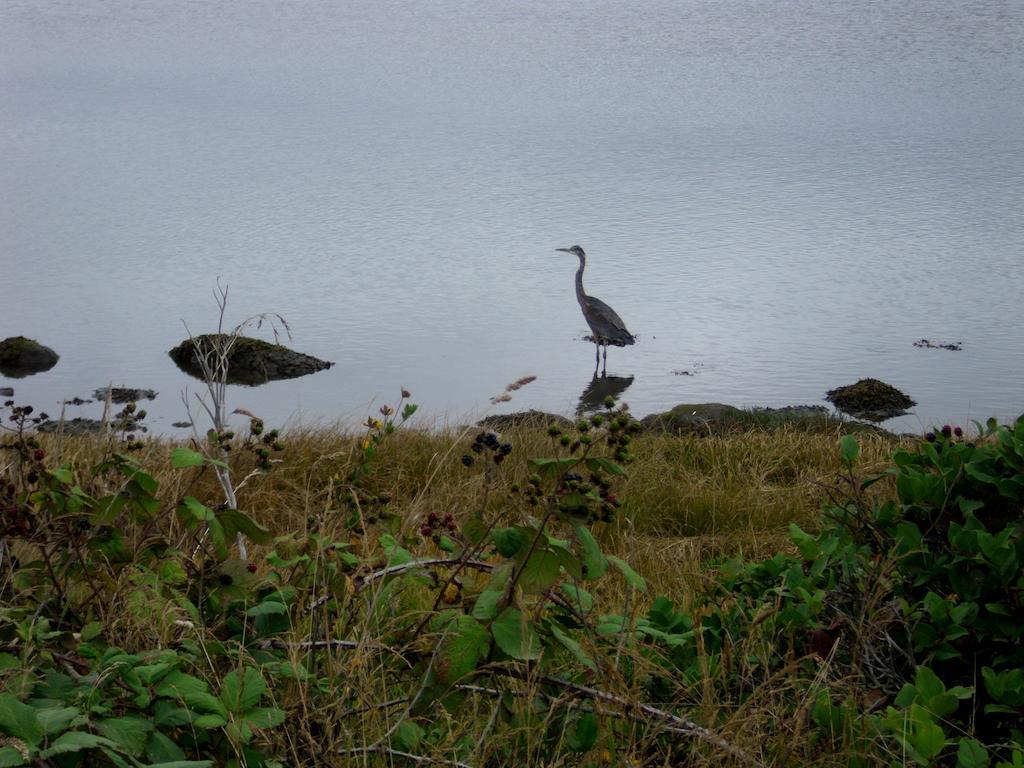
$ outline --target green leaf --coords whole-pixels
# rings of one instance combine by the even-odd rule
[[[149,760],[155,763],[176,762],[186,760],[186,754],[167,736],[158,730],[154,730],[146,747],[146,755]]]
[[[207,760],[199,761],[178,760],[169,762],[153,763],[145,768],[211,768],[213,765],[213,761]]]
[[[609,564],[598,543],[588,528],[578,522],[574,527],[582,549],[583,578],[587,580],[595,580],[603,576]]]
[[[6,747],[0,747],[0,768],[16,768],[20,766],[28,765],[28,762],[16,748],[4,746]]]
[[[926,703],[931,699],[945,692],[945,686],[940,679],[930,668],[923,666],[919,666],[916,671],[914,686],[921,696],[921,703]]]
[[[407,403],[403,408],[401,416],[403,421],[409,419],[418,409],[418,405],[410,403]]]
[[[222,560],[227,558],[228,554],[227,541],[227,537],[222,525],[215,515],[212,518],[207,520],[207,524],[210,534],[211,540],[214,545],[217,555]]]
[[[143,685],[152,685],[170,671],[172,667],[172,661],[164,661],[135,667],[134,671]]]
[[[598,721],[592,712],[584,712],[577,720],[574,728],[568,732],[566,742],[570,749],[576,752],[586,752],[595,745],[598,734]]]
[[[100,636],[105,628],[104,622],[90,622],[83,627],[80,633],[80,639],[84,642],[88,642]]]
[[[190,710],[180,707],[173,706],[168,700],[158,700],[154,705],[153,709],[154,713],[154,722],[158,727],[166,729],[190,724],[193,720],[195,716]]]
[[[185,701],[189,695],[208,692],[208,685],[200,679],[179,671],[174,671],[162,679],[154,688],[156,695],[181,701]]]
[[[625,580],[630,587],[639,591],[646,591],[646,581],[637,573],[623,560],[616,556],[608,555],[607,560],[621,572]]]
[[[840,439],[841,455],[843,463],[848,467],[852,467],[859,457],[860,450],[859,445],[856,439],[853,435],[845,435]]]
[[[580,460],[572,458],[536,458],[528,460],[528,467],[542,476],[559,478],[566,472],[577,464]]]
[[[518,584],[523,590],[529,593],[538,594],[546,592],[561,576],[561,569],[563,565],[563,560],[571,560],[571,554],[559,549],[545,548],[536,548],[526,562],[521,565],[522,569]]]
[[[200,712],[213,714],[225,720],[227,719],[227,710],[221,699],[218,698],[209,693],[204,692],[190,693],[185,697],[185,701],[189,708]]]
[[[790,537],[800,552],[802,557],[806,560],[814,560],[820,553],[820,548],[816,539],[802,530],[796,523],[790,523],[789,528]]]
[[[495,529],[491,534],[491,538],[494,543],[497,550],[503,557],[512,558],[516,556],[526,545],[527,538],[521,529],[513,527]]]
[[[491,632],[499,648],[510,657],[521,660],[529,660],[541,658],[543,648],[540,639],[531,625],[524,618],[521,612],[517,608],[507,607],[491,625]]]
[[[40,752],[40,757],[45,758],[67,753],[72,753],[104,746],[118,748],[116,743],[107,738],[82,731],[71,731],[63,734],[51,743],[48,749]]]
[[[592,595],[588,592],[571,583],[563,582],[560,586],[560,590],[564,593],[566,600],[575,610],[584,615],[589,613],[593,610],[594,602]]]
[[[60,732],[66,730],[75,719],[82,716],[80,710],[74,707],[52,707],[37,710],[37,715],[38,721],[44,733],[49,736]]]
[[[486,587],[477,598],[472,611],[473,617],[481,621],[486,621],[492,619],[497,615],[499,606],[504,596],[507,583],[514,569],[514,563],[504,563],[493,571]]]
[[[412,720],[406,718],[398,726],[392,738],[392,744],[400,750],[407,752],[411,752],[416,749],[425,734],[424,729]]]
[[[390,534],[382,534],[379,538],[379,543],[385,554],[388,566],[403,565],[412,561],[414,557],[409,551],[400,546],[395,538]]]
[[[38,720],[37,711],[32,707],[23,703],[12,695],[4,693],[0,695],[0,731],[16,738],[34,747],[38,745],[43,737],[43,731]]]
[[[193,721],[195,727],[205,730],[214,730],[223,727],[227,724],[226,718],[218,714],[206,714],[195,718]]]
[[[244,713],[243,718],[251,728],[256,729],[274,728],[282,724],[285,720],[286,714],[283,710],[276,708],[255,708]]]
[[[46,474],[57,480],[57,481],[66,485],[74,485],[74,477],[72,471],[67,467],[62,467],[52,470],[48,470]]]
[[[925,759],[929,761],[938,755],[946,745],[946,738],[943,730],[938,724],[927,722],[920,722],[912,735],[911,742],[914,747]]]
[[[277,600],[267,599],[260,603],[253,606],[246,610],[246,616],[253,617],[271,615],[281,615],[287,613],[287,606]]]
[[[596,665],[592,658],[586,653],[580,644],[557,625],[552,622],[549,626],[550,631],[557,641],[578,661],[585,666],[595,671],[597,670]]]
[[[200,521],[212,521],[216,519],[213,510],[198,500],[191,496],[186,496],[176,510],[179,517],[184,523],[188,524]]]
[[[255,543],[260,544],[267,544],[273,539],[270,530],[258,523],[248,515],[236,509],[227,509],[214,514],[224,528],[228,538],[233,538],[239,532]]]
[[[247,667],[242,670],[234,670],[226,675],[223,681],[220,697],[229,711],[236,712],[242,712],[256,706],[267,689],[267,685],[258,670],[252,667]]]
[[[149,734],[154,728],[152,721],[133,717],[123,717],[101,721],[96,726],[102,735],[114,742],[126,753],[136,757],[142,754]]]
[[[592,457],[586,459],[585,463],[588,469],[592,472],[597,472],[602,471],[613,475],[626,476],[627,474],[624,468],[612,460],[605,457]]]
[[[206,457],[202,454],[184,447],[178,447],[171,451],[171,464],[173,469],[180,469],[199,466],[203,465]]]
[[[476,619],[471,616],[459,614],[448,625],[433,668],[437,680],[445,685],[450,686],[475,670],[478,662],[487,656],[490,648],[490,636],[486,628]]]
[[[986,748],[979,742],[972,739],[964,738],[960,740],[957,755],[957,768],[986,768],[989,764],[989,756]]]

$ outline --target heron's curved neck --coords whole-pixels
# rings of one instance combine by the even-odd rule
[[[584,303],[586,296],[583,286],[583,274],[585,267],[585,255],[579,254],[579,260],[580,264],[575,276],[575,286],[577,298],[581,305]]]

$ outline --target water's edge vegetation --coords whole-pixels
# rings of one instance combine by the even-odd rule
[[[440,432],[416,429],[408,392],[369,418],[361,431],[299,430],[280,434],[253,416],[244,434],[219,425],[197,441],[150,440],[114,431],[92,436],[38,434],[32,409],[5,405],[0,490],[0,766],[549,765],[1021,765],[1024,761],[1024,654],[1019,617],[1024,609],[1024,423],[938,430],[921,439],[765,424],[718,434],[650,434],[616,404],[574,423]]]

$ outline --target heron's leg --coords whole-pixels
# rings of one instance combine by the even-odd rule
[[[599,364],[600,360],[600,346],[601,346],[599,342],[595,342],[595,370]]]

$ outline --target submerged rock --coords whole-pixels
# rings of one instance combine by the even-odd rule
[[[154,400],[158,394],[156,391],[148,389],[139,389],[120,387],[109,387],[110,394],[110,398],[113,403],[122,404],[130,402],[137,402],[141,400]],[[108,388],[105,387],[96,389],[93,396],[98,401],[105,402],[108,395]]]
[[[853,384],[833,389],[826,393],[826,399],[842,412],[871,421],[881,421],[904,414],[917,403],[908,396],[892,386],[873,378],[864,378]]]
[[[114,416],[109,422],[103,420],[80,417],[69,419],[47,419],[36,425],[37,431],[45,433],[54,433],[61,432],[67,435],[83,435],[98,434],[108,428],[115,432],[148,432],[148,428],[141,422],[145,417],[145,412],[133,413],[122,411]]]
[[[0,397],[13,397],[15,393],[14,387],[0,387]]]
[[[673,433],[677,434],[699,432],[707,434],[709,431],[720,432],[724,429],[743,427],[745,412],[734,406],[721,403],[702,403],[700,404],[680,404],[665,412],[650,414],[641,419],[641,424],[647,431]]]
[[[79,417],[72,419],[66,419],[62,422],[58,420],[52,419],[41,422],[36,428],[39,432],[48,433],[55,433],[60,431],[68,435],[86,435],[100,433],[104,427],[104,422],[100,420]]]
[[[822,405],[796,405],[774,408],[741,409],[731,405],[720,403],[701,403],[697,404],[681,404],[666,412],[651,414],[641,419],[641,424],[646,431],[657,433],[716,435],[751,429],[771,429],[790,427],[811,431],[838,429],[843,432],[856,432],[877,429],[868,425],[836,418]]]
[[[232,341],[226,334],[206,334],[184,341],[168,353],[180,369],[196,378],[203,379],[199,355],[214,357],[217,350],[231,343],[228,355],[227,383],[236,384],[257,385],[276,380],[295,378],[330,368],[333,363],[294,351],[284,346],[246,337],[237,337]]]
[[[531,409],[531,410],[507,414],[491,415],[479,421],[478,426],[501,432],[511,428],[532,427],[546,427],[553,424],[563,428],[572,426],[573,422],[560,415]]]
[[[34,340],[21,336],[7,338],[0,342],[0,373],[11,378],[20,378],[49,370],[58,362],[59,356],[55,351]]]

